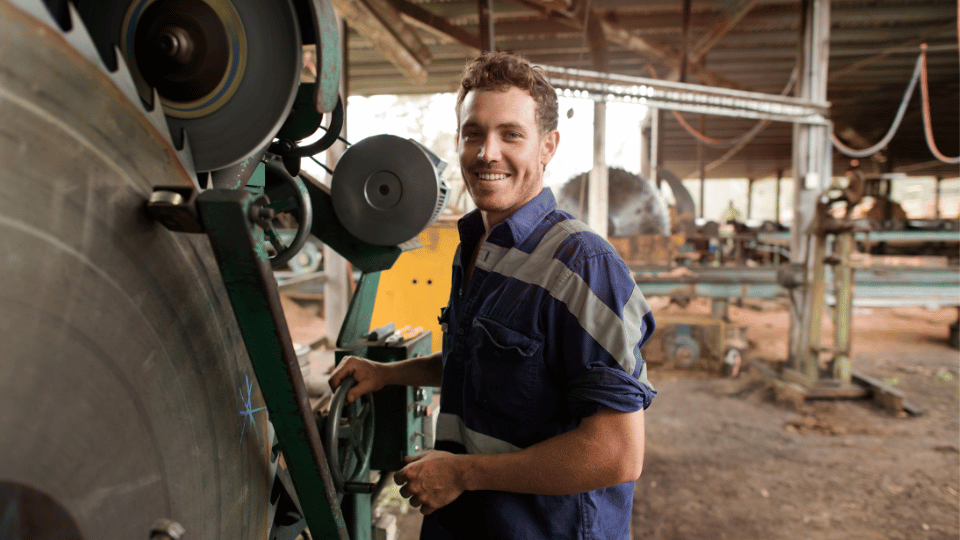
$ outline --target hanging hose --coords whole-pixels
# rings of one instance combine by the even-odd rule
[[[733,139],[725,140],[718,139],[707,136],[701,133],[691,126],[682,116],[678,110],[671,111],[679,123],[686,131],[709,147],[718,148],[726,148],[739,145],[738,150],[755,137],[770,121],[768,120],[761,120],[749,130],[743,134]],[[780,94],[782,96],[788,94],[795,84],[798,74],[798,69],[795,67],[785,87]],[[657,75],[651,63],[648,61],[647,66],[653,78],[659,80]]]
[[[922,55],[918,59],[912,76],[893,122],[886,135],[876,144],[866,149],[861,150],[857,150],[844,145],[834,133],[831,133],[831,140],[835,148],[848,157],[859,158],[866,158],[876,153],[885,147],[893,137],[898,129],[904,115],[913,92],[916,86],[917,81],[920,77],[922,65]]]
[[[924,132],[927,144],[930,150],[939,161],[949,164],[956,164],[960,163],[960,156],[952,158],[941,153],[937,147],[933,135],[930,106],[926,59],[927,45],[925,43],[921,45],[921,51],[919,63],[921,67],[921,87],[922,105]]]

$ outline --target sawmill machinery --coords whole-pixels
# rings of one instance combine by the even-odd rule
[[[333,145],[343,125],[338,27],[330,0],[0,0],[0,327],[0,539],[215,539],[369,538],[376,473],[400,469],[403,457],[423,450],[429,388],[393,388],[348,405],[343,384],[325,418],[311,409],[271,269],[288,263],[311,234],[343,255],[362,274],[337,341],[337,358],[354,353],[386,363],[430,352],[430,334],[407,338],[385,329],[369,329],[378,278],[442,210],[447,197],[439,160],[416,142],[382,134],[348,147],[326,186],[300,173],[300,163]],[[300,82],[305,46],[316,52],[316,81]]]

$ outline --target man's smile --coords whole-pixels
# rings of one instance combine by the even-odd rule
[[[504,173],[475,173],[478,178],[483,181],[491,181],[502,180],[508,178],[510,174]]]

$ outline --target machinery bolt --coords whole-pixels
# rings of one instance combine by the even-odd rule
[[[154,523],[151,529],[149,540],[182,540],[185,533],[184,527],[179,523],[169,519],[161,518]]]
[[[171,33],[165,33],[158,38],[158,47],[162,52],[168,56],[172,56],[176,55],[177,50],[179,47],[176,37]]]
[[[152,192],[149,198],[149,204],[152,206],[177,206],[181,205],[185,202],[183,196],[177,192],[165,190],[158,190],[153,192]]]
[[[194,50],[193,43],[187,31],[179,27],[168,27],[157,37],[156,46],[159,52],[164,56],[180,64],[185,65],[190,63],[193,57]]]
[[[253,204],[249,210],[249,217],[252,221],[257,223],[266,228],[275,216],[275,211],[271,208],[263,206],[259,204]]]

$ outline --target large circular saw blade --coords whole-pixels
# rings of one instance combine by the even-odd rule
[[[182,128],[193,152],[194,163],[198,171],[211,171],[232,166],[269,144],[286,118],[295,98],[302,66],[302,48],[294,9],[289,0],[205,0],[220,13],[231,13],[238,18],[233,24],[230,17],[224,17],[232,56],[226,70],[226,79],[203,98],[186,102],[175,101],[160,94],[174,139]],[[127,35],[137,36],[139,20],[133,19]],[[136,62],[141,73],[152,68]],[[137,0],[137,3],[151,3],[155,0]],[[134,59],[128,56],[128,63],[135,64]]]
[[[0,491],[0,516],[15,516],[32,500],[49,500],[41,507],[63,509],[86,540],[148,538],[152,523],[164,518],[180,522],[191,539],[264,539],[269,529],[270,436],[263,404],[205,236],[172,233],[146,218],[142,208],[154,184],[191,184],[172,147],[115,83],[54,29],[7,0],[0,0],[0,219],[0,343]],[[20,530],[24,540],[36,537]]]

